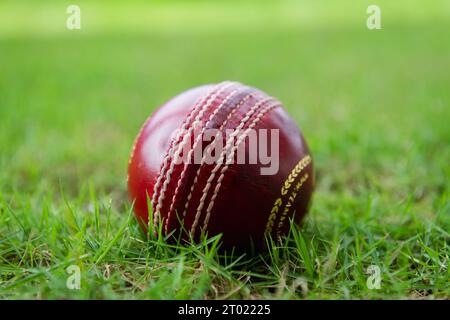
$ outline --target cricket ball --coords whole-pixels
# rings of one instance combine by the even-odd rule
[[[209,236],[222,234],[222,247],[245,250],[249,248],[264,249],[266,234],[276,239],[289,231],[291,219],[298,225],[308,210],[314,184],[314,178],[312,158],[304,138],[297,125],[285,110],[281,102],[259,90],[236,82],[226,81],[218,84],[201,86],[181,93],[157,109],[143,125],[135,140],[130,157],[128,171],[128,187],[130,197],[134,204],[135,215],[145,229],[149,224],[161,227],[164,234],[181,232],[181,239],[198,241],[203,233]],[[147,207],[151,203],[152,211]]]

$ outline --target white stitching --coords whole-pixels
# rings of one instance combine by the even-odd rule
[[[181,133],[185,131],[189,123],[193,116],[198,110],[203,103],[226,82],[218,84],[211,89],[207,94],[202,96],[198,98],[196,102],[184,121],[181,128],[178,128],[176,136],[172,139],[164,158],[159,172],[158,177],[153,190],[153,196],[151,200],[151,204],[154,210],[154,223],[156,227],[156,225],[158,212],[156,212],[156,200],[159,199],[159,195],[160,191],[159,188],[165,175],[168,163],[169,163],[171,152],[172,149],[178,145],[178,141],[181,135]]]
[[[190,200],[192,196],[194,188],[198,180],[199,175],[203,165],[206,159],[206,152],[201,161],[200,167],[197,169],[196,176],[195,176],[193,184],[191,186],[190,192],[188,195],[187,199],[183,213],[183,218],[186,215]],[[218,130],[219,130],[220,133],[233,115],[245,102],[247,100],[252,96],[255,94],[253,92],[242,99],[231,111],[228,115],[227,117]],[[208,145],[207,149],[205,150],[210,150],[212,145]],[[217,134],[216,137],[214,138],[217,138]]]
[[[168,149],[166,153],[160,168],[156,183],[155,183],[153,191],[153,195],[151,200],[151,204],[154,210],[156,209],[155,204],[157,199],[159,199],[159,188],[166,171],[167,167],[170,157],[170,152],[174,146],[178,146],[178,141],[182,133],[186,128],[193,115],[210,95],[218,89],[222,84],[219,84],[213,88],[208,94],[200,97],[196,102],[186,118],[184,119],[182,127],[178,128],[176,136],[172,139]],[[154,212],[155,217],[159,213]]]
[[[200,141],[203,134],[206,128],[207,128],[214,117],[233,96],[238,92],[248,88],[244,86],[231,92],[214,111],[210,116],[208,120],[205,125],[202,129],[201,133],[196,138],[192,147],[189,151],[185,162],[179,180],[178,178],[177,186],[174,192],[171,202],[165,225],[165,232],[167,233],[168,226],[169,220],[173,211],[176,197],[178,193],[185,175],[189,160],[191,159],[192,154]]]
[[[239,139],[234,146],[232,152],[228,155],[234,156],[234,153],[237,149],[239,145],[247,135],[250,130],[255,126],[266,113],[277,107],[281,105],[278,101],[277,103],[266,106],[260,113],[253,121],[250,126],[246,130],[243,135],[239,137]],[[223,168],[222,166],[221,174],[218,180],[212,197],[210,202],[208,206],[203,228],[206,230],[214,204],[216,198],[220,189],[225,173],[229,167],[227,163]]]
[[[257,102],[250,110],[249,110],[236,129],[230,136],[227,141],[226,146],[222,152],[220,158],[218,162],[212,171],[202,192],[203,193],[198,206],[194,221],[191,227],[191,232],[193,236],[201,214],[208,191],[214,178],[216,173],[222,164],[227,151],[230,149],[235,137],[253,114],[262,105],[274,98],[270,97],[267,97]]]
[[[180,155],[184,144],[187,143],[187,137],[190,138],[190,135],[194,127],[189,127],[186,133],[183,130],[183,138],[181,142],[177,146],[173,146],[173,148],[177,147],[177,149],[173,156],[173,161],[170,162],[170,166],[165,175],[165,179],[163,184],[161,188],[159,196],[154,214],[154,225],[156,226],[158,222],[158,217],[167,189],[168,185],[170,182],[175,163]],[[228,82],[222,85],[215,93],[211,95],[204,105],[201,108],[199,112],[194,120],[194,123],[198,122],[203,116],[208,107],[215,101],[215,99],[229,87],[236,84],[232,82]],[[169,149],[169,158],[172,158],[171,153]]]

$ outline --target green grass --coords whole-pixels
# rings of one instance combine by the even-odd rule
[[[450,298],[449,272],[450,238],[450,72],[450,43],[444,33],[450,26],[449,1],[395,1],[377,1],[382,9],[382,31],[368,31],[365,26],[367,2],[336,1],[226,2],[181,2],[129,3],[80,1],[83,29],[76,31],[65,30],[66,3],[1,1],[0,8],[0,297],[18,299],[97,298],[210,299],[221,298],[344,299],[367,298]],[[294,227],[284,244],[272,244],[270,252],[256,257],[222,257],[217,251],[217,237],[192,246],[170,245],[160,237],[145,237],[132,217],[126,190],[126,172],[129,153],[135,135],[146,118],[161,103],[189,87],[226,79],[235,80],[263,89],[283,101],[287,109],[300,126],[312,150],[317,170],[317,186],[311,211],[301,228]],[[76,264],[81,268],[81,290],[66,289],[66,267]],[[381,269],[381,289],[371,291],[366,284],[370,264]]]

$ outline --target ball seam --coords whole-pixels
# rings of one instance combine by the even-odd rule
[[[184,179],[189,161],[191,157],[193,152],[197,146],[205,130],[209,125],[213,118],[234,95],[241,90],[242,90],[248,87],[243,87],[235,90],[226,96],[220,105],[216,107],[216,108],[209,118],[205,125],[202,129],[201,133],[196,137],[194,143],[192,147],[189,151],[187,157],[187,162],[184,163],[183,169],[177,182],[177,186],[176,187],[172,198],[167,216],[165,223],[165,232],[167,233],[169,221],[173,212],[174,208],[175,201],[182,183]]]
[[[261,120],[263,116],[277,107],[281,106],[281,102],[280,104],[277,100],[274,104],[271,104],[263,108],[256,118],[255,118],[251,124],[246,130],[243,135],[239,137],[239,139],[234,146],[230,155],[233,156],[239,145],[247,135],[251,129],[256,126],[257,123]],[[215,200],[219,193],[225,174],[229,167],[229,164],[222,167],[219,179],[218,180],[211,199],[209,204],[207,208],[206,216],[205,217],[203,229],[207,228],[212,211],[215,201]]]
[[[223,162],[222,160],[225,156],[227,151],[231,148],[231,144],[234,142],[234,138],[255,112],[264,104],[274,98],[269,96],[259,101],[249,110],[241,121],[237,128],[230,136],[227,141],[225,148],[222,152],[218,163],[211,172],[211,173],[202,192],[202,196],[199,202],[194,220],[194,221],[191,227],[191,231],[192,235],[195,235],[195,231],[200,217],[201,216],[201,212],[204,206],[206,197],[216,174]]]

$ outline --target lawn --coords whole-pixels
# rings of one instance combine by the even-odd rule
[[[450,122],[450,42],[445,34],[450,28],[450,6],[448,1],[377,1],[382,13],[382,30],[368,30],[366,8],[373,1],[229,1],[225,2],[183,1],[76,1],[81,9],[81,30],[66,30],[66,3],[58,1],[3,1],[0,5],[0,299],[59,299],[63,298],[98,299],[361,299],[450,298]],[[317,185],[311,209],[302,227],[293,227],[287,239],[260,256],[224,256],[217,250],[218,238],[209,239],[198,245],[172,246],[159,237],[145,237],[134,219],[126,188],[127,163],[133,141],[142,124],[155,108],[179,92],[201,84],[226,80],[236,80],[259,88],[280,99],[301,128],[309,144],[315,162]],[[81,269],[81,289],[67,289],[68,267],[75,265]],[[379,290],[372,283],[374,268],[379,271]]]

